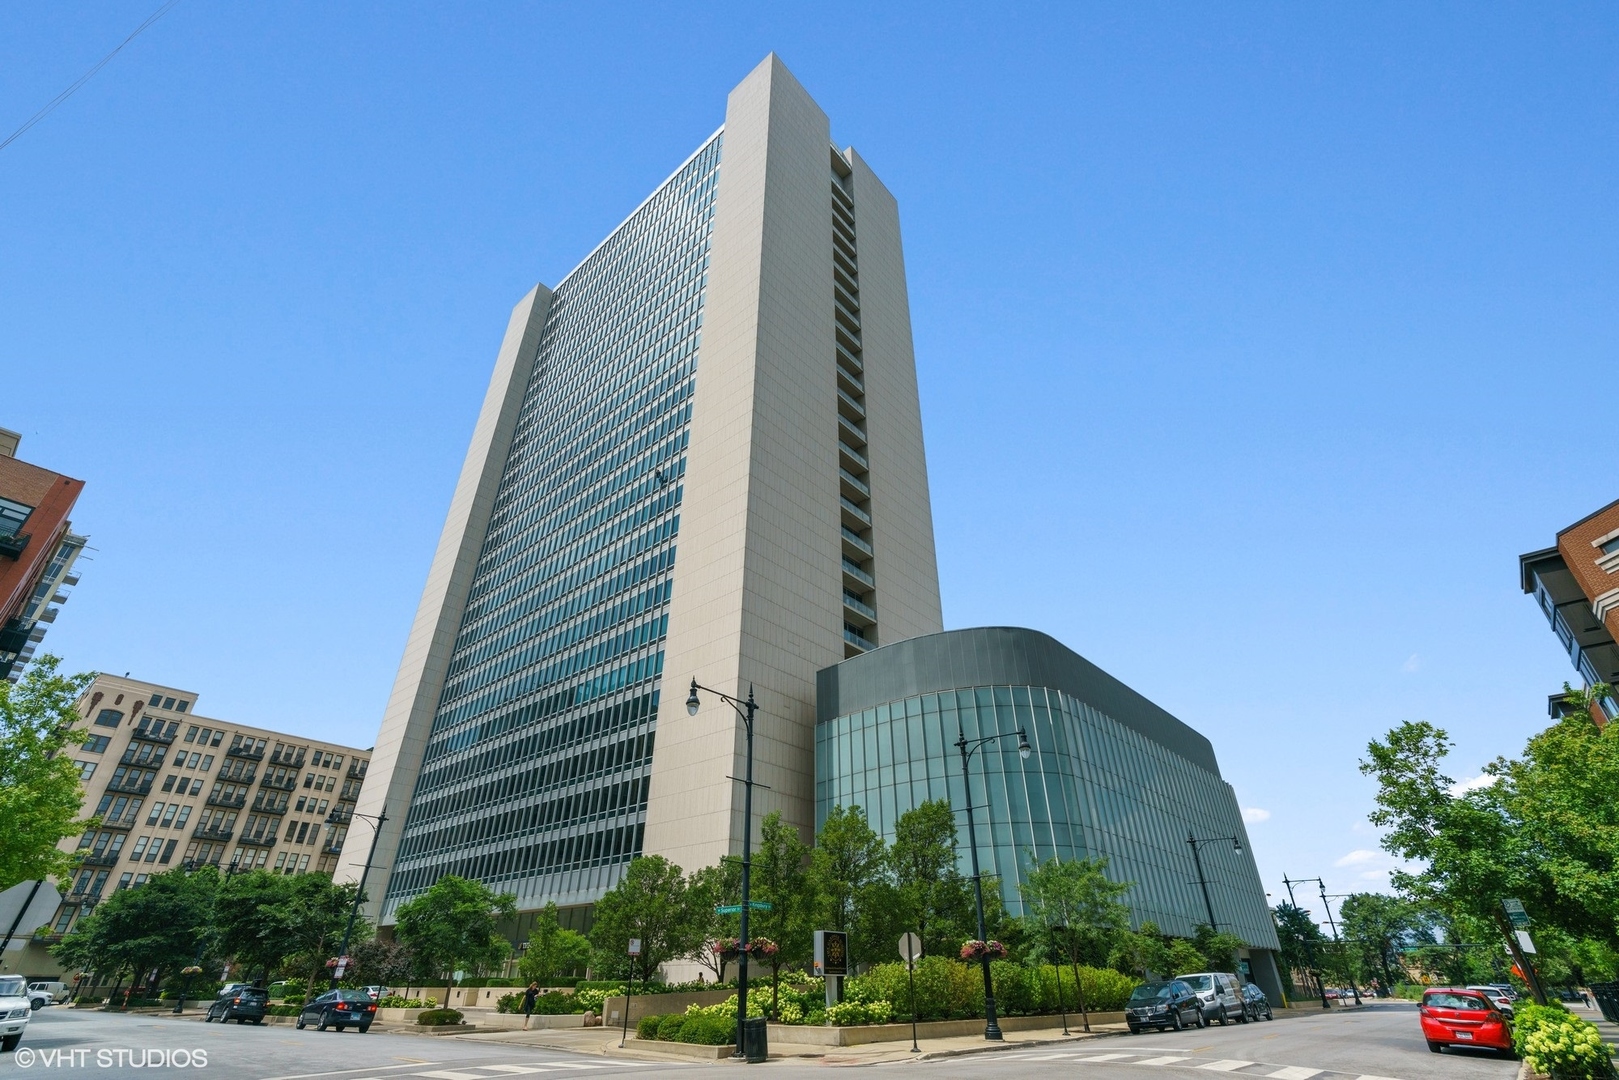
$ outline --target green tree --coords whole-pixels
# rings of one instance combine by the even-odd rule
[[[840,805],[831,809],[816,838],[816,844],[811,856],[811,874],[815,890],[821,899],[821,918],[825,924],[822,928],[843,931],[850,934],[852,945],[863,946],[870,935],[866,923],[885,922],[878,913],[891,894],[884,888],[888,883],[887,848],[881,837],[871,828],[861,806],[845,808]],[[871,962],[889,958],[881,953],[866,953],[857,949],[855,953]]]
[[[740,861],[727,856],[717,865],[700,868],[687,877],[688,905],[693,923],[693,935],[697,942],[692,958],[713,973],[715,983],[724,983],[728,962],[717,946],[722,939],[738,937],[739,931],[739,915],[718,912],[719,907],[739,904],[740,897]]]
[[[1067,960],[1072,970],[1085,1029],[1089,1031],[1088,1010],[1079,973],[1080,958],[1106,957],[1129,924],[1129,909],[1119,900],[1134,884],[1113,882],[1106,876],[1107,858],[1060,861],[1054,859],[1035,865],[1020,888],[1036,951],[1044,955]]]
[[[593,950],[593,967],[605,972],[624,973],[646,984],[661,965],[678,957],[692,955],[700,948],[703,924],[693,911],[693,901],[681,868],[659,855],[635,857],[627,868],[622,879],[596,903],[593,924],[588,936]],[[627,952],[630,940],[639,939],[642,951],[638,958],[629,958]]]
[[[590,941],[583,935],[570,929],[561,927],[555,903],[549,901],[537,915],[525,949],[518,963],[519,974],[525,983],[536,982],[543,987],[554,985],[558,978],[571,974],[588,963],[590,955]]]
[[[0,820],[7,824],[0,832],[0,891],[20,882],[53,877],[63,881],[70,876],[80,856],[57,848],[60,840],[83,831],[88,823],[78,819],[84,795],[77,767],[69,750],[86,742],[87,733],[73,725],[80,719],[75,703],[95,676],[89,673],[69,676],[58,674],[59,658],[44,654],[31,663],[16,685],[0,679]]]
[[[356,892],[356,885],[337,885],[325,874],[281,875],[258,869],[245,873],[224,876],[217,891],[213,919],[219,949],[231,959],[243,977],[268,977],[291,965],[313,985],[325,976],[325,961],[335,954]],[[369,926],[359,927],[362,937],[369,934]]]
[[[1318,967],[1325,938],[1320,929],[1306,909],[1285,902],[1276,906],[1273,911],[1280,947],[1280,957],[1284,970],[1292,981],[1297,982],[1298,973],[1305,973],[1304,986],[1309,987],[1319,974]]]
[[[396,937],[414,954],[421,973],[451,979],[456,971],[479,973],[498,967],[510,953],[510,944],[498,929],[498,921],[515,917],[515,897],[509,893],[495,893],[481,882],[446,874],[416,898],[401,905],[396,912]]]
[[[200,947],[210,939],[218,875],[211,867],[190,874],[181,868],[152,876],[141,886],[116,891],[104,900],[51,950],[58,958],[75,967],[89,960],[99,971],[128,973],[138,981],[141,976],[172,974],[190,963]]]
[[[1414,945],[1420,938],[1424,921],[1410,903],[1402,898],[1374,893],[1357,893],[1345,898],[1341,907],[1342,935],[1358,949],[1362,963],[1376,971],[1385,990],[1392,991],[1394,985],[1408,980],[1402,961],[1402,949]]]
[[[351,986],[372,985],[376,984],[398,986],[408,983],[416,969],[415,959],[407,948],[398,941],[373,934],[357,942],[351,942],[349,950],[352,962],[343,982]]]
[[[775,941],[778,951],[766,960],[772,971],[772,993],[771,1016],[777,1015],[780,975],[783,965],[807,963],[812,951],[814,914],[818,904],[808,869],[810,850],[801,840],[796,828],[783,822],[779,811],[771,811],[761,822],[760,844],[753,852],[752,896],[770,904],[769,910],[757,910],[750,913],[750,933]]]
[[[1191,942],[1201,958],[1200,971],[1236,972],[1239,965],[1239,952],[1246,944],[1239,936],[1225,932],[1217,932],[1206,924],[1199,924],[1195,929]]]
[[[895,839],[889,850],[889,861],[897,892],[898,905],[908,928],[914,930],[922,940],[925,955],[955,956],[963,940],[976,934],[970,883],[960,874],[957,864],[957,830],[948,801],[928,800],[900,816],[895,823]],[[986,883],[986,901],[991,892]]]

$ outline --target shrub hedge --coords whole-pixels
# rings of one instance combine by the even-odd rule
[[[980,967],[946,957],[925,957],[918,963],[914,978],[918,1020],[966,1019],[983,1014],[983,985]],[[1049,964],[1034,969],[1003,960],[990,963],[998,1010],[1003,1015],[1042,1015],[1059,1012],[1057,968]],[[896,962],[877,965],[865,974],[847,980],[845,1002],[889,1001],[896,1016],[909,1020],[911,997],[905,964]],[[1079,968],[1088,1011],[1120,1011],[1138,980],[1108,969]],[[1061,1005],[1073,1012],[1079,1011],[1071,967],[1062,969]]]
[[[416,1023],[420,1026],[439,1026],[460,1024],[463,1019],[463,1015],[459,1010],[447,1009],[425,1009],[417,1016]]]

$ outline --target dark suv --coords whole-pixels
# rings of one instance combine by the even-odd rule
[[[1185,1026],[1207,1027],[1207,1022],[1199,997],[1188,984],[1179,980],[1171,980],[1166,982],[1145,983],[1135,988],[1126,1004],[1125,1015],[1130,1032],[1135,1035],[1145,1028],[1181,1030]]]
[[[210,1005],[204,1018],[205,1022],[235,1020],[239,1023],[250,1022],[256,1025],[263,1025],[269,995],[266,990],[250,986],[236,986],[222,991]]]
[[[375,1018],[377,1006],[366,990],[342,989],[326,992],[304,1006],[296,1021],[296,1027],[302,1029],[312,1022],[320,1032],[334,1026],[340,1031],[346,1026],[355,1026],[361,1034],[367,1032]]]
[[[1262,1018],[1268,1021],[1273,1019],[1272,1007],[1263,991],[1255,983],[1249,982],[1242,985],[1241,992],[1244,1008],[1250,1020],[1257,1021]]]

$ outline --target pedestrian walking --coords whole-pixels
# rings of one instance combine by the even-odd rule
[[[530,1018],[534,1010],[539,990],[537,982],[531,982],[524,992],[522,1000],[522,1010],[525,1017],[525,1029],[529,1027]]]

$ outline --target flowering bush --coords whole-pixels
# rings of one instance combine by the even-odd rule
[[[737,938],[721,938],[713,941],[711,947],[716,954],[727,961],[733,961],[740,956],[741,944]]]
[[[431,1008],[437,1004],[435,999],[429,997],[425,1000],[416,998],[407,998],[393,993],[380,998],[377,1002],[378,1008]]]
[[[1595,1026],[1557,1006],[1524,1005],[1517,1010],[1514,1022],[1514,1044],[1518,1053],[1536,1073],[1549,1075],[1555,1080],[1612,1080],[1616,1075],[1611,1057],[1612,1048],[1603,1044]]]
[[[961,960],[978,962],[986,957],[992,960],[1003,959],[1009,954],[1005,945],[996,940],[984,941],[973,939],[964,943],[960,951]]]
[[[626,988],[623,984],[610,989],[601,989],[593,988],[580,990],[571,996],[576,1008],[570,1011],[601,1013],[603,1003],[607,997],[623,996],[626,992]]]

